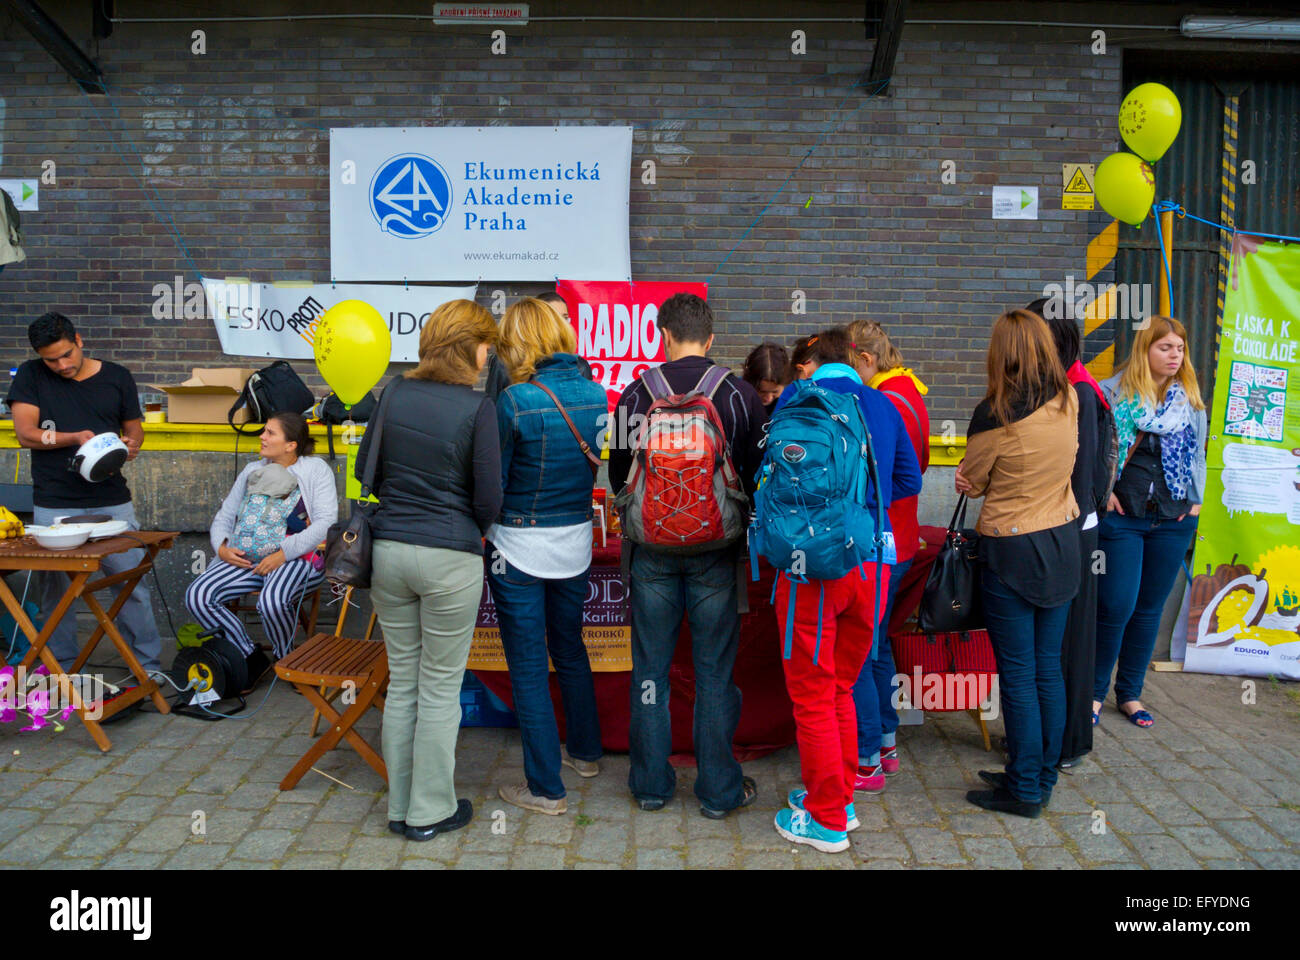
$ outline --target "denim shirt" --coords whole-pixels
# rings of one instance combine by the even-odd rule
[[[589,463],[552,399],[531,382],[511,385],[501,393],[497,405],[505,501],[498,522],[501,526],[556,527],[591,521],[593,478]],[[577,429],[597,454],[608,422],[608,407],[604,387],[582,376],[576,354],[556,353],[538,362],[534,380],[545,384],[561,401]]]

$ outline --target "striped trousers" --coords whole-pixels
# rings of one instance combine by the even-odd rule
[[[286,562],[264,577],[247,568],[237,567],[216,559],[190,585],[185,594],[185,606],[207,631],[219,629],[246,654],[251,654],[255,647],[239,617],[225,604],[258,589],[257,610],[277,660],[288,654],[297,625],[296,615],[302,596],[324,583],[324,575],[302,558]]]

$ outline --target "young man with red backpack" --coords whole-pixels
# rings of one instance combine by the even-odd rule
[[[732,679],[739,638],[737,567],[767,415],[755,388],[707,358],[713,339],[713,315],[706,302],[693,294],[677,294],[663,303],[657,316],[667,361],[632,383],[619,399],[610,436],[609,476],[623,520],[625,551],[629,551],[632,663],[629,788],[643,810],[661,810],[675,793],[676,775],[668,760],[672,751],[668,675],[684,614],[689,616],[696,691],[693,737],[698,770],[695,789],[703,816],[716,820],[754,801],[757,787],[732,754],[732,741],[740,716],[740,694]]]

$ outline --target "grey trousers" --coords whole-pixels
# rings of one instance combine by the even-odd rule
[[[141,579],[115,619],[114,624],[135,653],[145,670],[160,669],[161,638],[153,613],[146,579]],[[81,650],[76,635],[76,613],[84,604],[77,600],[67,612],[51,636],[48,649],[65,668],[69,667]],[[129,502],[116,506],[85,508],[56,508],[34,507],[33,520],[38,525],[50,525],[56,517],[87,513],[106,514],[128,523],[131,530],[138,530],[133,504]],[[67,589],[69,578],[64,572],[44,572],[39,575],[41,582],[41,616],[43,620],[49,617]],[[100,568],[105,577],[140,565],[145,556],[144,549],[139,548],[105,557]],[[107,611],[114,589],[110,588],[96,598]]]
[[[476,621],[484,574],[482,557],[472,553],[376,539],[372,555],[371,599],[382,629],[390,666],[390,680],[382,721],[382,748],[389,779],[388,819],[403,821],[412,826],[427,826],[452,816],[458,807],[454,783],[455,753],[461,716],[459,695]]]

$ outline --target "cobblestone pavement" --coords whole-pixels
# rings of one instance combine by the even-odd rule
[[[901,771],[880,798],[858,798],[861,821],[849,854],[829,855],[787,844],[772,829],[773,814],[799,776],[794,747],[745,765],[760,786],[757,803],[721,822],[701,818],[692,791],[694,770],[679,770],[678,798],[660,813],[639,812],[627,793],[627,756],[606,757],[600,777],[583,781],[566,768],[570,812],[557,818],[515,809],[497,798],[496,786],[523,778],[516,730],[463,730],[458,753],[458,788],[476,807],[468,828],[419,844],[387,833],[385,786],[348,746],[332,752],[317,766],[349,788],[311,771],[295,790],[281,793],[277,783],[309,744],[309,705],[282,683],[274,687],[264,708],[250,719],[212,723],[145,712],[109,728],[114,750],[102,755],[76,721],[64,732],[16,733],[17,724],[0,725],[0,866],[56,868],[637,868],[1237,868],[1300,868],[1300,688],[1257,680],[1255,705],[1244,705],[1240,678],[1150,673],[1146,702],[1158,720],[1150,731],[1132,727],[1107,705],[1092,758],[1073,775],[1062,777],[1047,814],[1037,821],[987,813],[965,802],[964,791],[981,786],[975,771],[999,765],[982,747],[976,726],[966,715],[929,715],[924,725],[900,730]],[[372,712],[360,728],[377,744],[378,715]],[[206,833],[193,833],[200,810]]]

